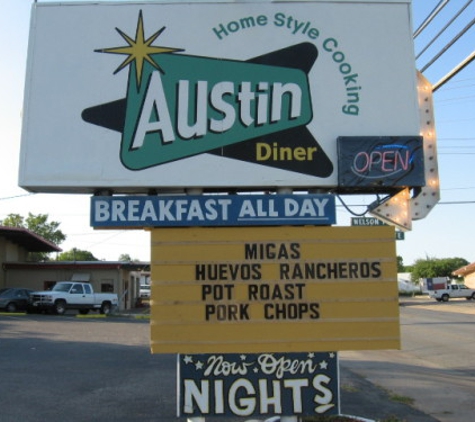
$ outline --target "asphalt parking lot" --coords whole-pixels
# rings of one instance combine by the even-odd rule
[[[175,421],[175,355],[151,355],[148,346],[148,320],[80,318],[73,316],[28,315],[15,317],[1,316],[0,333],[1,344],[0,371],[3,375],[0,412],[0,418],[3,422],[64,421],[74,422],[95,421]]]
[[[176,418],[176,355],[151,355],[149,348],[149,320],[128,317],[80,318],[71,313],[64,316],[44,315],[4,315],[0,316],[0,372],[2,376],[2,392],[0,396],[0,421],[5,422],[57,422],[112,421],[116,422],[177,421],[187,418]],[[341,366],[340,371],[342,413],[382,420],[390,415],[401,415],[400,421],[421,422],[431,422],[436,420],[409,406],[390,400],[387,392]],[[234,422],[247,420],[242,418],[226,418],[225,422]]]

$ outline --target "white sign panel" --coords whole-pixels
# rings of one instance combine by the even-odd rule
[[[32,192],[93,192],[106,188],[118,193],[146,193],[152,188],[164,191],[198,188],[218,190],[287,187],[300,188],[338,186],[337,138],[343,136],[411,136],[419,134],[419,124],[409,1],[327,1],[179,3],[34,3],[33,8],[25,98],[19,184]]]

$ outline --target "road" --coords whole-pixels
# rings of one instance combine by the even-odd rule
[[[441,303],[426,298],[402,299],[401,318],[402,351],[340,352],[340,365],[365,376],[367,380],[402,396],[414,399],[414,406],[442,422],[460,422],[474,419],[475,379],[474,353],[475,349],[475,302],[462,299]]]
[[[73,315],[58,316],[46,315],[32,315],[13,317],[1,315],[0,320],[0,369],[2,387],[0,391],[0,421],[5,422],[63,422],[105,421],[124,422],[146,422],[150,421],[176,422],[175,413],[175,355],[151,355],[149,348],[149,320],[134,320],[122,318],[93,319],[77,318]]]
[[[106,319],[78,318],[73,315],[58,316],[42,315],[8,316],[0,315],[0,369],[2,387],[0,391],[0,421],[5,422],[63,422],[105,421],[124,422],[174,422],[186,419],[176,419],[176,355],[151,355],[149,348],[149,320],[112,317]],[[349,372],[360,375],[356,400],[356,411],[361,398],[375,384],[398,394],[415,399],[415,407],[443,422],[454,422],[473,420],[473,399],[475,395],[475,371],[472,362],[475,338],[475,302],[451,302],[443,304],[426,300],[406,300],[401,308],[401,326],[403,345],[402,351],[340,352],[342,384],[346,383]],[[342,391],[343,413],[349,413],[345,408],[346,391]],[[227,418],[226,422],[242,422],[242,418]],[[409,417],[406,422],[428,419]],[[372,401],[381,403],[379,398]]]

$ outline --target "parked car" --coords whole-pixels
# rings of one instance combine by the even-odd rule
[[[4,309],[8,312],[15,312],[19,310],[26,310],[28,305],[29,297],[33,290],[22,288],[4,288],[0,290],[0,309]]]
[[[140,298],[150,298],[150,285],[142,285],[141,284],[139,294],[140,292]]]
[[[447,286],[447,287],[443,289],[435,290],[429,293],[430,297],[435,299],[440,302],[440,301],[447,302],[451,298],[464,298],[468,300],[475,300],[475,289],[471,289],[464,285],[451,284]]]
[[[77,310],[82,314],[86,314],[91,310],[99,311],[102,314],[109,314],[114,308],[118,306],[118,295],[113,293],[95,293],[91,284],[87,283],[66,281],[61,281],[56,283],[52,290],[48,291],[35,291],[31,293],[29,303],[27,310],[30,313],[45,311],[50,311],[62,315],[69,309]]]

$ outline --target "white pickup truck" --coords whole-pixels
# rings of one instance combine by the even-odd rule
[[[31,313],[45,311],[63,314],[69,309],[77,310],[82,314],[86,314],[91,310],[100,311],[101,314],[109,314],[118,304],[118,295],[111,293],[94,293],[91,283],[66,281],[62,281],[56,283],[52,290],[46,291],[36,291],[31,293],[27,311]]]
[[[446,289],[442,289],[431,291],[429,294],[430,297],[435,299],[438,301],[448,302],[447,301],[452,298],[465,298],[468,300],[472,299],[475,300],[475,290],[469,288],[464,285],[450,284],[452,285],[448,285]]]

